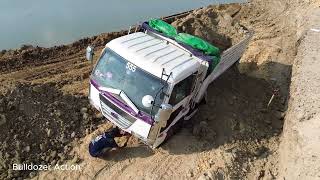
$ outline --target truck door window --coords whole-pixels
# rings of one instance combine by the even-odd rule
[[[195,77],[194,75],[190,75],[190,76],[180,82],[173,87],[175,88],[173,88],[169,102],[169,104],[173,105],[173,106],[177,104],[190,94],[193,86],[194,77]]]

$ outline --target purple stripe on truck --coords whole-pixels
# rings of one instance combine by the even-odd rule
[[[129,114],[130,114],[135,117],[151,125],[153,125],[153,121],[154,122],[151,117],[151,116],[146,113],[140,111],[136,116],[134,110],[130,108],[130,107],[119,100],[110,93],[109,92],[101,91],[99,89],[100,86],[99,85],[95,80],[91,79],[90,78],[90,83],[102,94],[113,103]]]

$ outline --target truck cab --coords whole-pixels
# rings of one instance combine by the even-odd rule
[[[251,36],[245,40],[241,42],[222,57],[221,61],[213,71],[209,69],[210,64],[207,60],[197,56],[189,49],[172,39],[151,31],[146,30],[143,32],[137,32],[117,38],[107,43],[91,73],[89,95],[90,103],[98,110],[112,123],[121,129],[137,137],[150,147],[155,148],[161,144],[170,135],[173,128],[179,121],[190,119],[195,114],[197,105],[205,96],[206,89],[211,82],[240,58]],[[92,47],[87,47],[87,59],[92,59]]]
[[[150,146],[155,147],[161,144],[171,126],[188,113],[201,81],[205,78],[208,62],[202,60],[194,56],[168,39],[158,37],[157,35],[150,33],[136,32],[113,40],[108,43],[103,50],[99,59],[91,75],[89,97],[90,101],[107,119],[120,128],[136,136]],[[166,119],[159,116],[159,109],[169,111]]]

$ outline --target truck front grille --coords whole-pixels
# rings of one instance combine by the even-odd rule
[[[101,108],[103,115],[107,117],[108,118],[110,118],[115,121],[116,124],[125,129],[129,128],[136,120],[136,119],[118,107],[112,103],[106,98],[102,95],[100,93],[100,100]]]

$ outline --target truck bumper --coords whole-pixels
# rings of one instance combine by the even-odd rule
[[[115,125],[119,128],[131,134],[140,139],[145,143],[148,144],[148,138],[149,132],[151,128],[151,125],[137,118],[136,119],[133,123],[126,126],[120,121],[120,117],[124,122],[126,120],[123,118],[111,108],[109,107],[100,100],[100,92],[96,87],[91,84],[90,85],[89,96],[89,100],[91,104],[107,118],[111,123]]]

